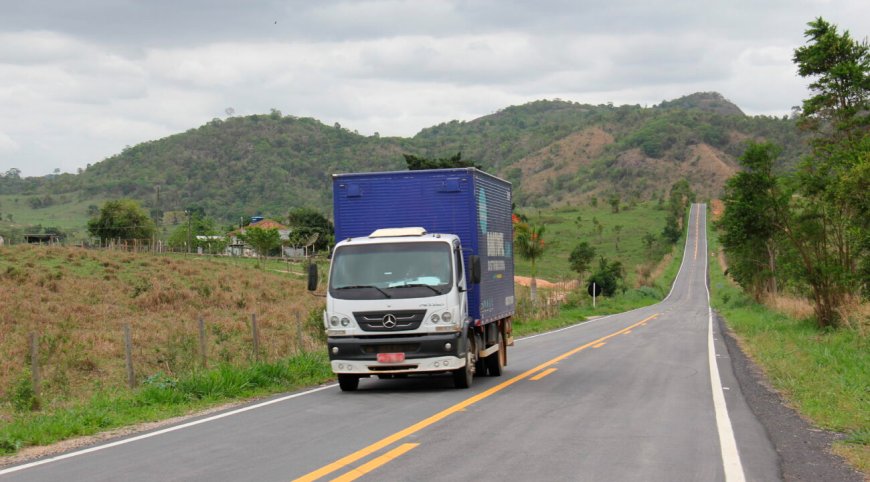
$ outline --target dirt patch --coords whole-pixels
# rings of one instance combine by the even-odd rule
[[[549,303],[561,302],[565,300],[570,292],[578,287],[578,281],[574,280],[557,282],[553,282],[543,279],[538,278],[536,281],[536,287],[543,291],[542,295],[545,300]],[[531,286],[531,277],[515,276],[515,284],[526,287]]]
[[[724,202],[720,199],[711,199],[711,211],[714,222],[719,221],[724,213],[725,207]]]
[[[702,143],[692,147],[689,151],[689,158],[692,163],[696,163],[696,167],[704,173],[713,175],[718,189],[721,190],[725,181],[739,170],[733,160],[726,154],[706,144]]]
[[[520,160],[514,166],[521,168],[523,175],[522,188],[526,193],[542,194],[549,191],[549,184],[561,176],[572,176],[578,172],[582,166],[587,166],[602,153],[605,147],[614,142],[613,136],[598,127],[593,127],[571,134]]]
[[[697,194],[703,198],[719,196],[728,178],[738,171],[736,163],[730,156],[711,146],[702,143],[690,147],[686,152],[684,161],[667,157],[659,158],[648,157],[638,148],[628,150],[621,153],[612,166],[613,171],[622,173],[622,177],[613,180],[617,184],[628,185],[639,180],[647,187],[647,191],[654,190],[665,192],[677,181],[684,178],[688,180]],[[603,186],[601,192],[605,192],[608,188]]]

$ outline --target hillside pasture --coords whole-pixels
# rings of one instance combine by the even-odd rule
[[[156,375],[176,376],[197,370],[200,363],[198,318],[204,318],[209,366],[221,364],[245,364],[253,361],[251,318],[256,314],[259,331],[259,361],[280,359],[304,349],[320,349],[321,326],[319,320],[322,300],[307,293],[299,277],[244,264],[216,262],[203,258],[88,250],[79,248],[17,245],[0,248],[0,350],[4,355],[0,363],[0,413],[0,417],[9,416],[29,377],[30,358],[29,333],[38,335],[38,361],[42,383],[42,406],[59,407],[83,398],[94,391],[124,387],[127,382],[123,325],[131,326],[134,367],[138,383]]]
[[[651,270],[671,248],[661,244],[660,234],[665,225],[666,211],[658,208],[655,202],[642,203],[634,206],[625,205],[615,214],[604,199],[599,199],[597,207],[590,204],[568,206],[553,210],[521,210],[532,224],[547,226],[544,239],[548,249],[542,258],[537,261],[537,277],[551,281],[577,280],[578,275],[570,269],[569,254],[579,242],[586,241],[595,248],[597,256],[590,269],[594,271],[598,265],[598,256],[603,256],[612,261],[617,260],[622,261],[629,283],[634,284],[638,277],[638,269]],[[515,260],[517,275],[531,276],[531,263],[517,256]],[[647,250],[643,238],[647,233],[657,237],[656,245]],[[592,219],[597,220],[602,227],[600,235]],[[622,227],[618,237],[614,229],[618,225]]]

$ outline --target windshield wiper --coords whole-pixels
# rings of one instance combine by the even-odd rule
[[[389,294],[380,288],[376,286],[370,285],[352,285],[350,286],[345,286],[334,288],[335,290],[358,289],[367,288],[371,288],[376,290],[383,294],[387,298],[393,298]]]
[[[407,284],[399,285],[391,287],[391,288],[395,288],[418,287],[425,287],[430,289],[435,292],[435,293],[440,295],[443,294],[442,291],[430,285],[426,284],[418,283],[414,283],[416,284]]]

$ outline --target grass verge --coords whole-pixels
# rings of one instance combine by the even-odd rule
[[[257,363],[245,367],[225,365],[175,378],[158,373],[150,377],[134,391],[98,391],[90,400],[71,407],[48,412],[17,413],[10,422],[0,427],[0,454],[13,454],[23,447],[49,444],[72,437],[91,435],[106,430],[139,423],[161,420],[190,413],[220,403],[231,402],[322,383],[333,378],[325,353],[304,353],[288,359],[269,363]]]
[[[845,438],[834,446],[834,451],[866,474],[870,473],[870,404],[867,397],[870,392],[870,342],[856,330],[846,329],[820,331],[812,319],[794,319],[755,302],[738,287],[725,277],[720,265],[711,259],[710,270],[712,305],[727,321],[728,326],[734,331],[742,348],[764,371],[769,381],[799,413],[821,428],[845,434]],[[717,248],[715,233],[710,231],[711,246],[715,253]]]

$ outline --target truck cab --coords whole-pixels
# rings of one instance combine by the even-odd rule
[[[324,320],[332,369],[338,375],[344,389],[358,382],[360,376],[442,372],[463,369],[468,361],[468,343],[462,332],[473,322],[468,316],[467,283],[460,239],[455,235],[428,233],[422,228],[379,229],[367,237],[348,239],[337,244],[333,255],[328,282],[327,303]]]

